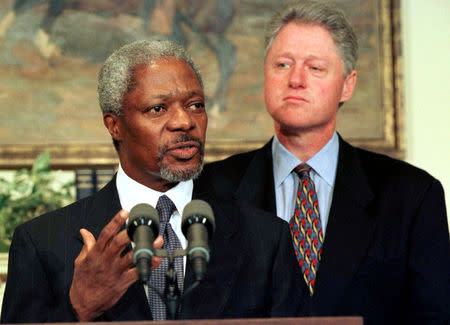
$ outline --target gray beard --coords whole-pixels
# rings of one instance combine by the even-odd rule
[[[190,170],[182,169],[175,169],[168,165],[160,163],[160,174],[161,178],[168,181],[172,183],[176,183],[184,181],[193,180],[197,178],[201,173],[203,169],[203,156],[198,167],[194,169],[188,169]]]
[[[158,163],[160,171],[160,177],[172,183],[177,183],[182,181],[186,181],[196,179],[201,173],[203,168],[204,150],[204,146],[203,142],[198,139],[188,135],[184,134],[177,139],[175,143],[185,141],[197,141],[200,145],[200,154],[201,156],[199,164],[196,168],[188,169],[177,169],[172,166],[163,162],[163,157],[167,149],[167,145],[159,148],[159,156]]]

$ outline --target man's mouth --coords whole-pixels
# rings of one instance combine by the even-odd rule
[[[289,95],[284,98],[285,101],[295,103],[307,102],[309,101],[305,98],[301,96],[299,96]]]
[[[177,138],[173,141],[168,144],[164,145],[160,148],[159,153],[160,160],[166,155],[172,156],[175,160],[185,161],[190,160],[198,154],[203,158],[204,151],[204,147],[203,143],[199,138],[186,134],[182,134]]]
[[[178,142],[174,144],[168,146],[166,150],[166,153],[171,155],[177,159],[180,160],[188,160],[192,158],[200,151],[201,145],[199,142],[195,141],[184,141],[182,142]]]

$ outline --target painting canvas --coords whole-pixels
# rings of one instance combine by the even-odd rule
[[[103,125],[96,92],[97,74],[101,64],[110,53],[125,43],[140,39],[170,39],[181,43],[189,49],[203,76],[206,93],[209,120],[207,138],[207,160],[217,159],[233,153],[258,147],[273,135],[273,122],[265,110],[263,93],[264,27],[269,18],[284,2],[277,0],[120,0],[2,0],[0,4],[0,167],[6,168],[30,165],[33,158],[42,150],[51,150],[55,167],[110,165],[117,163],[116,156],[109,135]],[[360,46],[357,88],[353,98],[340,109],[338,131],[350,142],[394,155],[401,155],[399,124],[400,103],[399,74],[396,64],[398,57],[396,46],[396,6],[389,0],[336,0],[334,4],[343,9],[356,28]]]

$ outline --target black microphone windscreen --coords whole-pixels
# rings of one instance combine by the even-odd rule
[[[215,229],[215,223],[214,214],[212,209],[210,205],[206,202],[202,200],[193,200],[186,205],[183,211],[182,218],[182,228],[184,233],[187,226],[186,223],[189,218],[195,216],[201,216],[206,218],[212,228],[213,233]]]
[[[159,231],[159,217],[158,213],[156,209],[150,205],[145,203],[135,205],[130,211],[127,229],[129,237],[132,239],[134,231],[138,226],[142,225],[142,222],[146,222],[151,221],[151,225],[148,225],[154,228],[156,236]]]

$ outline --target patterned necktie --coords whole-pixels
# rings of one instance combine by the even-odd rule
[[[160,220],[160,230],[159,234],[163,236],[164,241],[163,248],[170,252],[182,248],[181,244],[177,236],[171,226],[169,220],[172,214],[176,209],[174,204],[166,195],[162,195],[158,200],[156,208],[158,212]],[[153,320],[166,320],[166,308],[164,303],[156,293],[149,287],[148,290],[149,304],[152,312]],[[164,292],[165,284],[165,275],[168,268],[168,262],[167,258],[163,258],[161,264],[151,272],[150,283],[162,293]],[[177,257],[174,262],[174,266],[177,273],[177,279],[179,288],[182,293],[183,289],[183,257]]]
[[[316,275],[321,257],[323,240],[323,235],[320,217],[318,207],[318,199],[314,184],[311,179],[309,174],[311,169],[308,165],[303,164],[296,167],[295,170],[299,177],[299,183],[294,214],[290,220],[290,229],[293,240],[293,244],[298,263],[301,268],[306,283],[310,290],[310,294],[313,295]]]

